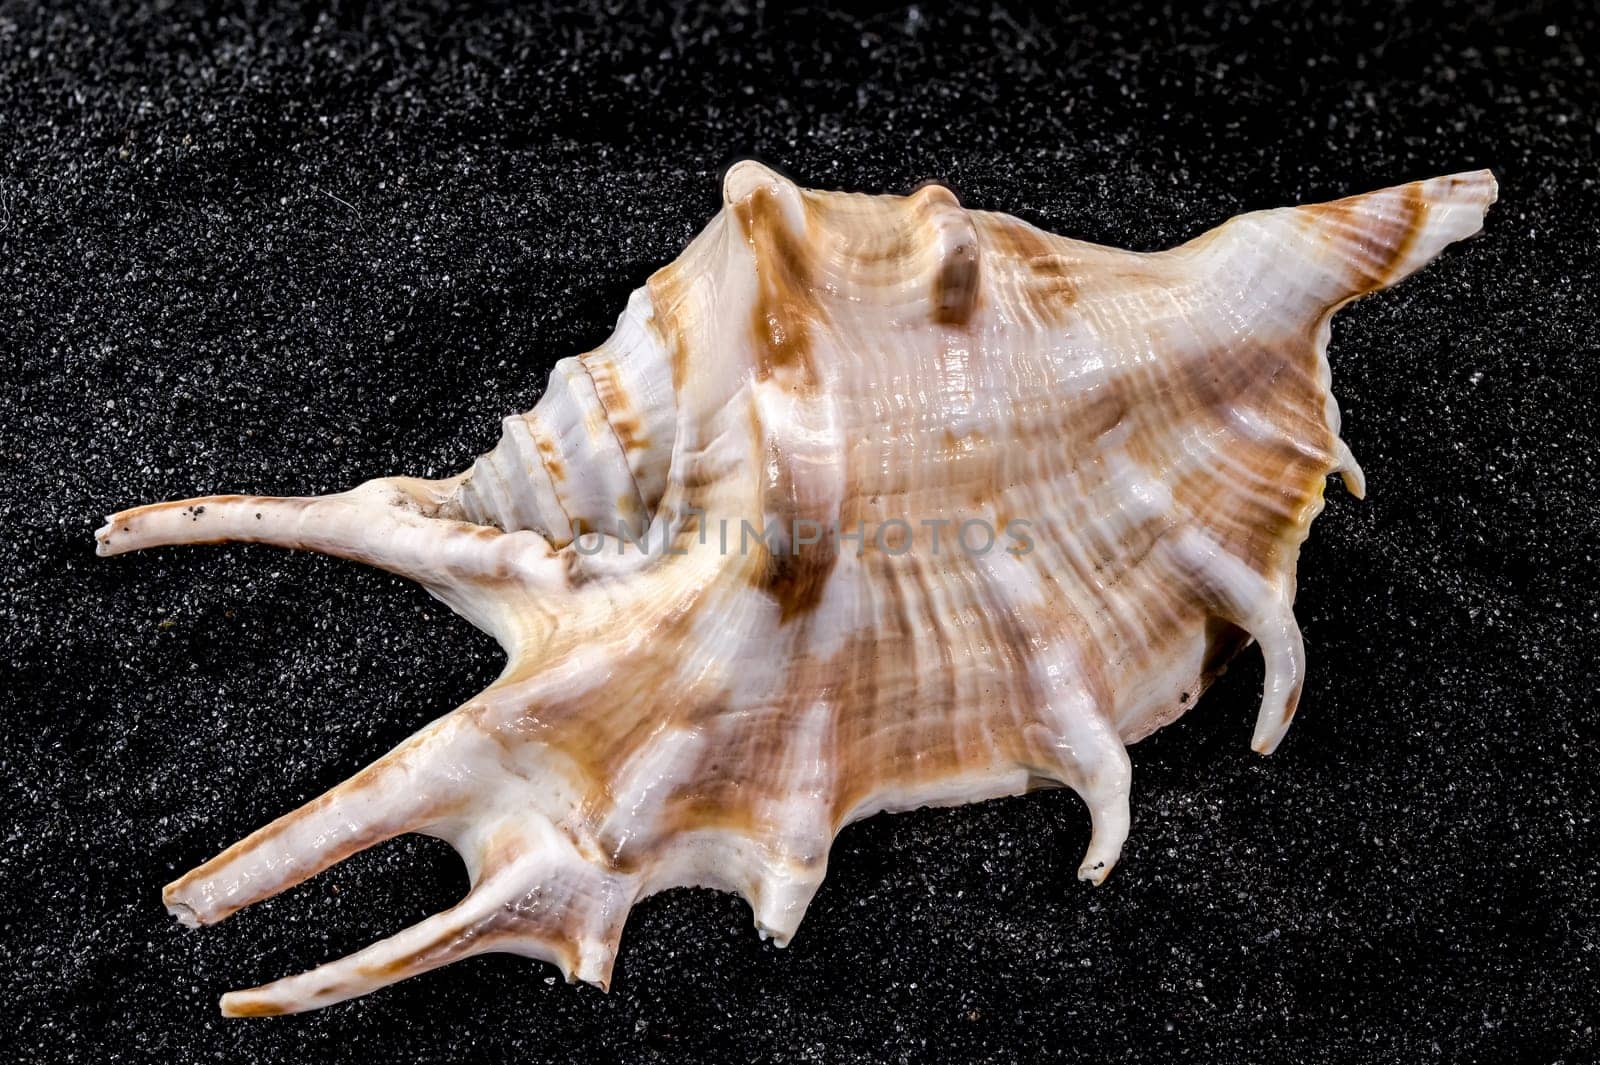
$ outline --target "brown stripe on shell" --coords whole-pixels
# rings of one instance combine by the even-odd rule
[[[943,261],[935,277],[932,296],[933,318],[938,323],[948,325],[965,325],[971,317],[978,300],[979,290],[979,263],[978,250],[975,243],[964,243],[957,246]]]
[[[696,310],[692,297],[694,277],[685,270],[685,260],[680,259],[660,268],[648,278],[646,284],[659,335],[667,346],[674,393],[680,395],[688,378],[689,340],[694,334],[694,315]]]
[[[824,521],[821,525],[821,536],[815,543],[800,544],[792,543],[776,552],[763,548],[767,560],[758,585],[778,601],[781,621],[786,623],[815,610],[820,603],[838,557],[837,544]],[[795,526],[791,524],[787,530],[792,531]]]
[[[648,449],[650,442],[643,432],[643,424],[612,360],[590,353],[580,356],[580,361],[588,373],[606,417],[625,455]]]
[[[980,288],[979,238],[971,218],[948,188],[936,184],[924,186],[910,199],[920,226],[932,230],[933,244],[939,257],[931,292],[932,318],[940,324],[959,326],[967,323],[976,309]],[[946,247],[945,230],[949,230],[950,244]]]
[[[566,476],[566,468],[556,441],[549,434],[541,422],[530,414],[526,418],[528,430],[553,485],[558,487]]]
[[[244,1018],[250,1018],[271,1017],[284,1015],[291,1011],[289,1006],[263,999],[249,999],[231,1006],[228,1012],[229,1016]]]
[[[1431,205],[1414,186],[1404,186],[1386,193],[1347,197],[1336,201],[1297,208],[1297,212],[1310,219],[1313,230],[1350,246],[1351,252],[1345,256],[1356,284],[1348,295],[1359,296],[1384,288],[1397,279],[1428,220]],[[1398,209],[1398,216],[1385,213],[1383,209],[1391,206]]]
[[[769,187],[763,185],[732,207],[756,264],[758,292],[751,319],[758,382],[770,379],[802,397],[817,387],[821,381],[814,360],[812,331],[824,318],[805,235],[793,232],[783,213],[783,207]],[[751,571],[758,587],[777,599],[784,623],[815,610],[837,559],[837,543],[825,534],[812,543],[795,544],[792,537],[802,523],[809,532],[828,529],[838,516],[814,497],[794,474],[796,460],[785,453],[786,427],[763,426],[752,404],[752,430],[755,440],[764,440],[762,510],[759,520],[777,523],[781,548],[774,552],[764,542],[757,547],[758,563]]]
[[[818,378],[812,362],[812,332],[820,313],[805,235],[792,233],[783,216],[783,208],[770,188],[762,185],[732,208],[754,257],[759,292],[752,312],[751,329],[756,348],[758,377],[764,379],[780,371],[791,371],[793,384],[813,388]]]
[[[763,538],[755,540],[753,564],[746,569],[755,588],[771,596],[779,603],[781,621],[785,624],[814,610],[819,605],[838,557],[838,541],[829,534],[839,515],[822,500],[812,497],[803,478],[795,477],[796,459],[785,452],[786,427],[764,426],[753,401],[750,409],[752,438],[763,443],[761,510],[752,523]],[[799,543],[796,538],[803,525],[809,543]],[[777,551],[764,537],[771,530]],[[739,533],[742,547],[745,533],[741,526]]]

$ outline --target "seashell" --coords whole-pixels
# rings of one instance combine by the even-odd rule
[[[1297,556],[1333,471],[1360,497],[1363,475],[1341,439],[1326,354],[1331,314],[1349,300],[1395,283],[1479,228],[1497,187],[1487,170],[1418,182],[1326,204],[1245,214],[1168,252],[1133,253],[1060,238],[1006,215],[967,210],[938,185],[901,198],[808,191],[748,161],[726,174],[723,208],[682,254],[633,294],[612,336],[593,351],[558,362],[543,397],[466,473],[443,481],[388,477],[327,498],[220,496],[128,509],[96,533],[102,555],[165,544],[251,540],[357,559],[410,577],[501,642],[508,664],[492,686],[320,798],[280,818],[166,887],[166,905],[186,925],[210,924],[397,833],[426,832],[454,845],[473,884],[459,905],[339,961],[222,999],[223,1013],[247,1017],[315,1009],[484,951],[548,959],[572,978],[607,986],[625,916],[639,897],[682,884],[728,889],[748,899],[761,934],[787,943],[824,875],[831,841],[845,823],[882,811],[975,801],[1061,784],[1078,791],[1093,823],[1080,877],[1099,883],[1113,867],[1130,826],[1128,745],[1181,715],[1229,658],[1253,639],[1267,664],[1253,747],[1270,753],[1289,727],[1306,669],[1292,604]]]

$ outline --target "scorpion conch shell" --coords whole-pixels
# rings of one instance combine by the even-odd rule
[[[807,191],[752,161],[727,172],[723,208],[684,253],[633,294],[612,337],[591,352],[558,362],[544,396],[468,472],[446,481],[387,477],[326,498],[220,496],[128,509],[96,533],[102,555],[163,544],[251,540],[357,559],[409,576],[501,642],[509,662],[493,685],[328,793],[266,826],[165,888],[166,905],[187,925],[213,923],[398,833],[423,832],[449,841],[465,859],[473,886],[460,904],[337,962],[222,999],[223,1013],[242,1017],[316,1009],[483,951],[507,951],[555,962],[569,977],[607,986],[624,920],[637,898],[678,885],[704,885],[742,894],[763,934],[787,942],[823,878],[831,841],[843,824],[879,811],[970,802],[1064,783],[1084,798],[1093,828],[1079,876],[1099,883],[1117,860],[1129,827],[1130,744],[1183,714],[1226,659],[1253,639],[1265,655],[1265,687],[1252,744],[1265,754],[1280,744],[1296,707],[1306,663],[1292,608],[1297,556],[1333,471],[1359,496],[1363,477],[1341,438],[1325,352],[1332,313],[1347,301],[1398,281],[1480,227],[1497,185],[1488,171],[1437,178],[1315,206],[1248,213],[1168,252],[1132,253],[1056,237],[1007,215],[967,210],[939,185],[902,197]]]

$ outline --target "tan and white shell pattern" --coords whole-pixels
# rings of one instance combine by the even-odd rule
[[[1128,745],[1181,715],[1228,657],[1254,639],[1267,663],[1254,747],[1270,753],[1286,733],[1306,668],[1292,605],[1297,555],[1334,471],[1360,496],[1362,475],[1342,441],[1325,352],[1332,313],[1347,301],[1400,280],[1479,227],[1497,186],[1487,170],[1427,180],[1317,206],[1248,213],[1165,253],[1133,253],[1057,237],[1007,215],[967,210],[939,185],[902,197],[807,191],[752,161],[726,174],[723,208],[684,253],[634,293],[612,336],[593,351],[559,362],[537,406],[505,421],[499,445],[454,479],[383,478],[327,498],[221,496],[128,509],[96,533],[102,555],[179,542],[260,541],[358,559],[411,577],[502,644],[508,664],[493,685],[331,791],[277,820],[166,887],[166,904],[185,924],[210,924],[397,833],[423,832],[451,842],[468,866],[472,889],[457,906],[341,960],[221,1000],[230,1016],[317,1009],[482,951],[508,951],[554,962],[571,978],[606,986],[625,919],[636,899],[679,884],[741,893],[762,932],[783,944],[796,932],[841,826],[880,811],[970,802],[1061,784],[1078,791],[1093,822],[1080,876],[1099,882],[1116,862],[1130,825]]]

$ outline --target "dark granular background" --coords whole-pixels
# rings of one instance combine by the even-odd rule
[[[12,4],[0,18],[0,636],[4,636],[0,988],[10,1053],[23,1060],[908,1060],[1592,1062],[1597,1057],[1596,598],[1597,39],[1592,8],[1359,7],[1322,1],[1289,7],[1136,9],[1053,15],[911,6],[862,17],[746,6],[715,13],[615,4],[550,12],[313,5],[189,5],[52,13]],[[162,910],[161,885],[264,822],[334,784],[493,677],[499,652],[411,584],[356,565],[244,546],[95,559],[91,533],[104,513],[139,502],[217,490],[320,493],[384,473],[447,474],[495,441],[501,416],[531,406],[553,361],[602,339],[631,291],[717,209],[720,171],[749,154],[816,186],[900,192],[939,178],[970,206],[1008,210],[1057,232],[1145,250],[1174,244],[1235,213],[1489,165],[1503,184],[1483,237],[1337,319],[1330,358],[1350,440],[1372,483],[1365,504],[1335,488],[1302,558],[1299,604],[1312,670],[1299,721],[1271,760],[1246,748],[1262,674],[1254,651],[1185,720],[1135,748],[1134,831],[1117,874],[1099,890],[1074,880],[1088,819],[1070,791],[872,820],[846,830],[803,930],[786,952],[761,943],[735,897],[678,890],[640,904],[628,926],[612,992],[564,985],[551,967],[501,955],[473,960],[312,1016],[224,1022],[218,993],[310,967],[408,925],[460,896],[465,875],[444,844],[408,836],[210,929],[183,930]]]

